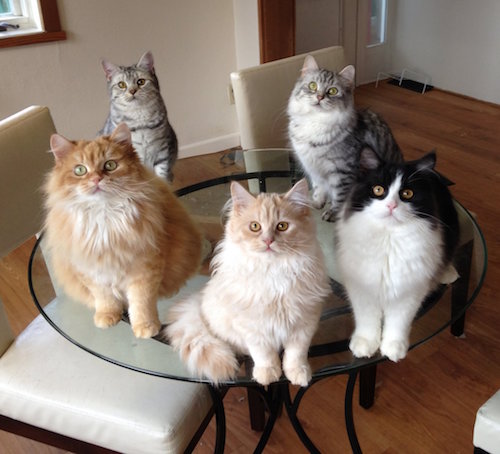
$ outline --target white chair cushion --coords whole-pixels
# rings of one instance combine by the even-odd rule
[[[206,385],[188,383],[151,376],[114,365],[85,352],[65,339],[50,326],[42,316],[38,316],[14,342],[0,359],[0,411],[5,416],[71,437],[124,453],[182,453],[212,406],[211,398]]]
[[[474,427],[473,446],[483,449],[491,454],[500,454],[500,389],[484,404],[480,408],[477,413]]]

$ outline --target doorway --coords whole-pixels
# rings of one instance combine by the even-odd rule
[[[390,67],[390,38],[396,0],[258,0],[260,55],[260,64],[334,45],[343,45],[347,62],[356,66],[356,80],[358,84],[374,81],[379,71],[388,71]]]

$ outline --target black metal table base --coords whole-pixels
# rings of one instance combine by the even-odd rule
[[[292,400],[288,383],[273,383],[266,388],[256,385],[251,387],[261,398],[267,411],[268,416],[258,443],[253,454],[262,454],[269,439],[277,419],[281,412],[282,407],[284,406],[290,421],[301,442],[310,453],[317,454],[321,453],[307,434],[298,417],[298,413],[301,401],[308,390],[320,380],[316,380],[307,387],[300,388]],[[353,412],[353,396],[358,370],[353,370],[349,375],[345,396],[344,414],[347,433],[353,454],[362,454],[355,430]],[[228,388],[223,386],[221,389],[208,384],[214,404],[216,421],[216,437],[214,453],[218,454],[224,452],[226,432],[225,416],[223,398]]]

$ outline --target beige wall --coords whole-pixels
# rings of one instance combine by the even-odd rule
[[[100,58],[104,57],[118,64],[133,64],[148,49],[154,53],[157,71],[171,121],[179,137],[180,157],[217,151],[240,144],[235,107],[228,102],[229,72],[258,63],[258,35],[257,0],[80,0],[58,0],[63,27],[68,33],[68,41],[0,49],[1,78],[0,93],[0,119],[32,104],[47,105],[51,110],[58,131],[72,138],[91,138],[102,126],[107,115],[108,103],[104,74],[100,65]],[[500,41],[500,2],[493,0],[470,2],[450,0],[422,0],[418,2],[398,0],[391,69],[405,66],[432,75],[433,83],[440,88],[499,103],[498,75],[500,71],[497,46]],[[355,2],[344,3],[344,10]]]
[[[46,105],[50,108],[58,131],[71,138],[92,138],[104,123],[108,109],[108,99],[104,74],[99,60],[104,57],[117,64],[131,64],[136,62],[145,51],[152,50],[155,60],[156,70],[171,122],[178,135],[181,156],[217,151],[240,143],[234,105],[229,104],[227,89],[230,82],[229,74],[236,69],[235,41],[232,0],[143,0],[139,2],[132,0],[58,0],[61,22],[68,35],[67,41],[0,49],[0,59],[2,67],[2,79],[0,89],[0,119],[32,104]]]

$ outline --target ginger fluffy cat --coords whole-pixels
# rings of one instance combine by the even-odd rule
[[[174,294],[199,267],[201,252],[201,234],[166,182],[142,165],[132,145],[130,130],[123,122],[108,136],[99,137],[92,141],[70,141],[57,133],[53,135],[50,142],[56,165],[48,176],[45,186],[46,212],[45,234],[55,275],[67,294],[95,309],[94,320],[96,326],[103,328],[115,325],[121,318],[123,310],[127,310],[135,337],[147,338],[156,335],[160,329],[157,307],[158,297]]]

